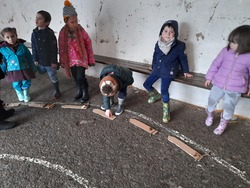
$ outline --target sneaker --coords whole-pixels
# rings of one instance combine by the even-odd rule
[[[117,115],[117,116],[123,113],[124,110],[123,105],[118,105],[116,110],[115,115]]]

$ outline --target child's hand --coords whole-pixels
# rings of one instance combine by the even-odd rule
[[[113,114],[112,113],[110,109],[109,109],[105,111],[105,115],[108,117],[112,117]]]
[[[208,87],[211,83],[211,80],[206,80],[204,85],[206,86],[204,87]]]
[[[185,78],[189,78],[193,77],[193,75],[189,73],[184,73]]]

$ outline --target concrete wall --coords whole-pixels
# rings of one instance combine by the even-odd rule
[[[71,0],[78,13],[80,24],[86,29],[92,39],[95,54],[136,61],[151,64],[153,49],[158,36],[161,25],[168,19],[176,19],[179,23],[179,39],[185,42],[187,47],[187,53],[191,71],[199,73],[206,73],[212,61],[218,53],[227,43],[227,37],[231,30],[240,25],[245,24],[250,24],[250,0],[194,0],[190,1],[184,0],[145,0],[141,1],[127,0],[98,0]],[[36,12],[42,9],[49,11],[52,16],[51,28],[58,34],[60,28],[64,25],[62,17],[63,0],[45,0],[41,1],[27,0],[2,0],[1,11],[0,29],[7,26],[12,26],[17,28],[20,37],[30,41],[31,32],[35,25],[35,20]],[[205,107],[209,91],[177,83],[173,83],[170,89],[172,98]],[[242,99],[236,109],[236,113],[246,117],[250,118],[250,113],[248,113],[250,105],[250,99]],[[145,75],[135,73],[135,86],[142,89],[142,82],[146,79]],[[102,67],[99,65],[87,71],[89,75],[98,75],[99,71]],[[156,83],[156,88],[159,88],[159,83]]]

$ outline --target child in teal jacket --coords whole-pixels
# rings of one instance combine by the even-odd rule
[[[31,54],[27,47],[24,44],[25,41],[17,38],[17,32],[15,28],[14,28],[6,27],[8,28],[4,28],[1,32],[2,38],[3,36],[4,41],[0,43],[0,52],[3,56],[3,61],[1,65],[1,68],[6,75],[6,78],[7,82],[11,82],[13,87],[15,90],[17,94],[19,102],[20,101],[29,102],[30,100],[29,89],[31,85],[31,79],[35,79],[35,73],[37,69],[33,62]]]

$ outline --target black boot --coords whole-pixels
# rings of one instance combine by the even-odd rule
[[[3,120],[4,120],[10,117],[14,114],[15,110],[13,109],[5,110],[4,106],[4,102],[0,100],[0,121]]]
[[[84,103],[88,101],[89,99],[89,97],[88,88],[84,88],[86,89],[83,89],[83,95],[80,101],[82,103]]]
[[[82,97],[80,101],[82,103],[84,103],[88,101],[89,100],[88,85],[87,81],[85,81],[85,82],[82,86]]]
[[[82,87],[81,89],[80,85],[77,85],[77,92],[74,98],[75,100],[76,98],[76,100],[81,98],[83,94]]]
[[[17,123],[15,122],[4,121],[0,121],[0,131],[3,130],[5,130],[13,128],[17,126]]]
[[[54,96],[55,99],[59,99],[61,96],[61,94],[59,88],[59,82],[55,82],[57,83],[53,83],[54,89],[55,89]]]

